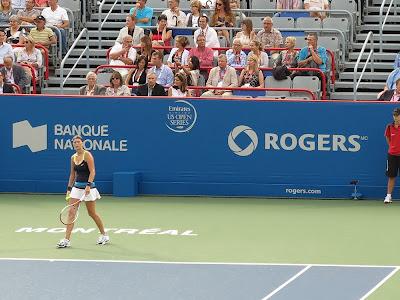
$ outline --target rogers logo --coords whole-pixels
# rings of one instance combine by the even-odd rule
[[[228,145],[229,147],[236,155],[241,156],[248,156],[254,152],[257,147],[258,143],[258,139],[257,135],[253,129],[245,125],[240,125],[236,127],[229,133],[228,138]],[[250,139],[250,142],[248,146],[243,149],[236,144],[235,140],[239,134],[240,135],[242,133],[246,134]]]

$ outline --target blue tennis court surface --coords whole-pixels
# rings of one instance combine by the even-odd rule
[[[9,300],[36,299],[44,300],[51,299],[145,299],[185,300],[194,299],[198,300],[223,299],[271,299],[344,300],[363,299],[393,275],[399,267],[381,266],[349,266],[268,264],[187,263],[139,262],[65,260],[13,259],[0,259],[0,285],[2,293],[0,298]]]

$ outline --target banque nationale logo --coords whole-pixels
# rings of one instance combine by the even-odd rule
[[[228,138],[228,145],[231,150],[237,155],[240,156],[247,156],[253,153],[257,147],[258,143],[258,139],[257,135],[253,129],[245,125],[240,125],[236,127],[229,133]],[[243,149],[236,144],[235,139],[242,133],[247,135],[250,139],[250,142],[248,146]]]
[[[190,131],[195,124],[197,119],[197,112],[194,106],[190,103],[184,100],[177,100],[174,105],[169,105],[168,108],[167,119],[166,124],[167,128],[174,132],[181,133]]]

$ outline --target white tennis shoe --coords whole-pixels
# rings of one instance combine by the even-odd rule
[[[65,248],[70,247],[70,240],[63,238],[65,239],[61,239],[57,244],[57,248]]]
[[[97,241],[97,244],[100,245],[104,245],[108,243],[109,243],[110,239],[108,235],[100,235]]]
[[[384,200],[384,202],[385,204],[390,203],[392,203],[392,197],[388,195],[387,195]]]

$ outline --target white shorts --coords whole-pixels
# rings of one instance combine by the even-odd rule
[[[101,198],[101,197],[97,189],[98,188],[92,188],[91,187],[90,192],[83,200],[84,201],[94,201]],[[73,187],[70,194],[70,197],[74,199],[80,199],[84,196],[85,192],[85,189],[79,189],[75,187]]]

